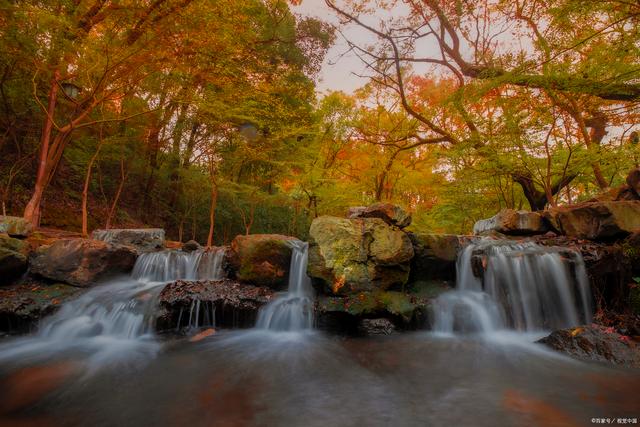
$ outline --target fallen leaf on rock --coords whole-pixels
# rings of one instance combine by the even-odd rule
[[[197,342],[215,334],[216,330],[211,328],[203,331],[197,334],[190,338],[189,337],[189,342]]]

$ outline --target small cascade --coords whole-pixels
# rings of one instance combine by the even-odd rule
[[[150,252],[140,255],[132,273],[133,279],[157,282],[167,282],[177,280],[220,280],[224,278],[223,264],[225,253],[225,248],[215,248],[208,250],[198,250],[190,252],[175,250],[166,250],[158,252]]]
[[[99,366],[139,355],[143,360],[159,349],[159,345],[154,339],[154,323],[159,294],[168,281],[180,279],[223,279],[224,248],[211,251],[195,251],[190,253],[179,251],[166,251],[141,254],[136,263],[131,278],[116,280],[91,289],[79,298],[65,303],[57,313],[43,320],[38,333],[34,336],[25,338],[9,347],[0,346],[0,360],[19,360],[31,357],[39,357],[76,350],[89,354],[89,358]],[[195,300],[189,311],[184,313],[183,325],[194,328],[215,325],[215,308]]]
[[[181,331],[182,329],[191,330],[196,330],[200,328],[207,327],[216,328],[216,307],[215,303],[211,302],[197,300],[193,300],[188,310],[181,308],[178,317],[176,331]]]
[[[458,257],[456,290],[440,295],[434,302],[434,316],[433,329],[438,332],[448,333],[459,332],[489,332],[505,329],[513,329],[521,331],[537,331],[565,328],[591,322],[592,311],[590,289],[585,266],[580,253],[566,248],[541,246],[531,242],[496,241],[487,239],[467,246]],[[484,271],[482,279],[474,275],[474,268]]]
[[[257,329],[266,329],[278,331],[300,331],[312,328],[313,322],[313,291],[310,279],[307,275],[308,253],[308,243],[300,241],[290,241],[293,248],[289,274],[288,291],[260,309],[256,325]]]

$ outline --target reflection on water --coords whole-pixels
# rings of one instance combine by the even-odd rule
[[[73,367],[41,364],[34,373],[2,365],[3,395],[20,395],[20,385],[41,378],[46,387],[36,388],[12,406],[1,405],[1,421],[48,421],[55,425],[152,425],[156,426],[265,425],[345,426],[432,425],[440,426],[465,425],[491,426],[506,425],[589,425],[592,417],[640,417],[640,402],[637,397],[640,372],[585,364],[549,352],[537,345],[507,334],[475,338],[444,338],[425,333],[409,334],[377,339],[337,339],[313,331],[287,332],[254,330],[246,332],[222,332],[197,343],[179,342],[165,343],[162,351],[144,367],[105,369],[88,378],[74,373]]]

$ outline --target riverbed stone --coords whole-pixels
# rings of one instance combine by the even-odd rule
[[[133,247],[139,252],[146,252],[158,250],[164,248],[165,244],[165,230],[156,228],[150,228],[146,229],[119,229],[97,230],[93,231],[92,238],[98,240],[117,245],[124,245]]]
[[[30,273],[47,279],[66,283],[74,286],[83,287],[91,286],[102,280],[115,275],[130,273],[136,261],[136,254],[133,248],[127,246],[115,245],[102,241],[87,239],[62,239],[48,246],[43,246],[33,253],[30,260]]]
[[[584,361],[601,362],[631,367],[640,368],[640,346],[629,337],[619,334],[611,327],[606,327],[598,325],[589,325],[555,331],[548,336],[538,341],[555,350]]]
[[[309,239],[310,239],[308,273],[315,285],[335,295],[347,295],[363,291],[384,290],[394,286],[401,286],[408,282],[410,262],[414,255],[413,247],[407,234],[398,228],[387,224],[381,219],[375,218],[347,219],[327,216],[315,218],[310,228]]]
[[[5,233],[12,237],[17,237],[24,238],[29,236],[33,230],[33,225],[22,217],[6,216],[0,216],[0,233]]]
[[[164,287],[159,296],[159,310],[156,325],[158,331],[176,330],[190,325],[195,327],[196,319],[199,326],[210,326],[234,328],[246,328],[254,326],[259,309],[275,297],[275,293],[270,287],[259,287],[225,279],[217,281],[187,281],[181,280],[170,283]],[[211,320],[215,316],[215,323]]]
[[[182,251],[187,252],[192,252],[201,249],[201,248],[200,244],[196,241],[194,240],[190,240],[186,242],[181,246]]]
[[[228,261],[237,279],[242,282],[262,286],[268,286],[277,290],[285,290],[287,285],[292,252],[292,247],[289,242],[298,239],[294,237],[275,234],[254,234],[252,235],[239,235],[231,242],[231,249],[228,253]]]
[[[560,233],[570,237],[594,240],[610,240],[624,237],[636,231],[640,231],[640,201],[596,201],[551,208],[544,212],[544,216],[548,219],[552,227]]]
[[[24,333],[35,330],[40,320],[44,317],[52,314],[60,307],[62,303],[81,294],[83,289],[64,284],[48,284],[30,281],[23,283],[0,288],[0,331],[11,334]]]
[[[366,336],[387,335],[391,335],[396,331],[396,327],[393,322],[388,319],[384,318],[377,318],[375,319],[361,319],[358,326],[359,331],[361,335]]]
[[[412,217],[401,207],[390,203],[377,203],[363,208],[361,207],[351,208],[349,214],[349,219],[362,218],[377,218],[381,219],[388,224],[400,228],[404,228],[410,225],[412,221]]]
[[[520,211],[509,209],[504,209],[491,218],[477,221],[474,225],[473,230],[476,235],[484,234],[494,232],[510,235],[529,235],[542,234],[546,233],[549,229],[543,217],[538,212]]]

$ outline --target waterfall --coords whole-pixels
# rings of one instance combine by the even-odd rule
[[[307,275],[308,253],[308,243],[300,241],[290,241],[292,249],[288,286],[288,291],[259,310],[256,328],[280,331],[297,331],[309,329],[313,326],[313,292],[310,279]]]
[[[140,255],[133,270],[132,275],[133,279],[160,282],[167,282],[180,279],[189,280],[219,280],[224,278],[223,264],[225,253],[225,248],[215,248],[211,250],[199,250],[188,252],[173,250],[166,250],[158,252],[150,252]]]
[[[223,275],[222,267],[224,255],[224,249],[210,251],[196,251],[189,253],[178,251],[166,251],[142,254],[137,260],[130,278],[119,279],[90,289],[80,297],[63,304],[59,311],[43,320],[37,334],[0,346],[0,360],[26,360],[70,351],[89,354],[89,362],[98,366],[138,357],[144,361],[158,350],[160,345],[154,338],[154,324],[158,297],[166,282],[179,279],[221,279]],[[211,307],[201,307],[198,300],[185,315],[184,323],[197,328],[200,309],[208,309],[211,314],[203,317],[206,324],[215,323],[215,313]]]
[[[478,243],[467,245],[459,255],[457,262],[457,288],[440,296],[434,301],[433,312],[434,316],[433,329],[438,332],[450,333],[456,332],[488,332],[504,329],[513,329],[521,331],[536,331],[565,328],[590,322],[592,313],[590,286],[581,253],[566,248],[541,246],[531,242],[517,242],[484,240]],[[484,270],[481,278],[474,276],[474,268]]]

